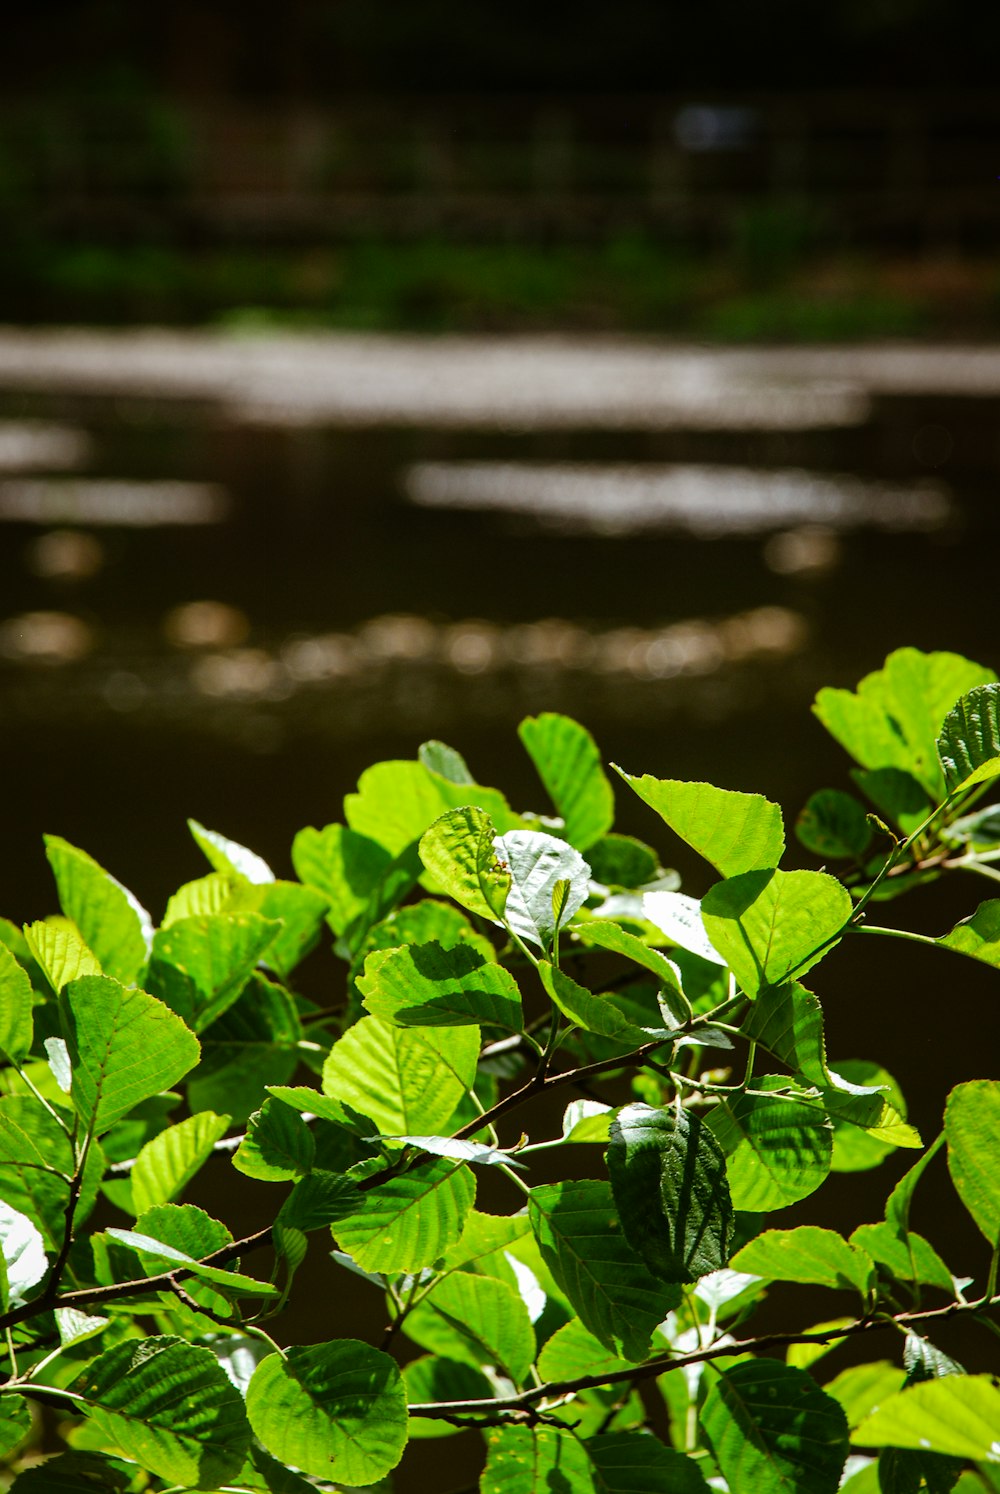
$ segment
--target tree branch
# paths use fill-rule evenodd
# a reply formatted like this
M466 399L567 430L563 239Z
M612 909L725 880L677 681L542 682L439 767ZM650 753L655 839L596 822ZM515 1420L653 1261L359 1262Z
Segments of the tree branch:
M457 1416L469 1416L479 1412L489 1416L506 1413L516 1419L539 1401L565 1396L582 1390L652 1378L664 1373L719 1358L747 1353L759 1353L766 1349L798 1343L821 1343L893 1327L906 1328L947 1320L960 1314L977 1313L1000 1304L1000 1296L992 1294L972 1303L956 1300L940 1308L875 1317L865 1317L838 1328L797 1332L777 1332L702 1348L683 1355L664 1354L638 1367L633 1366L606 1374L586 1375L536 1386L511 1397L409 1405L410 1416L447 1420Z

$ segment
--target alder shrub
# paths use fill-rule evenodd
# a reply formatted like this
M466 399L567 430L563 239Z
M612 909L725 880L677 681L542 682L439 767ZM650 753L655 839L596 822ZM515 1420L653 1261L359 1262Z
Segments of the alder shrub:
M191 822L211 869L172 895L157 930L137 900L87 854L55 836L45 841L63 913L18 929L4 922L0 947L0 1245L0 1316L7 1345L0 1411L4 1479L20 1494L72 1491L388 1489L408 1441L479 1427L486 1442L482 1494L705 1494L816 1494L1000 1489L1000 1383L966 1371L934 1344L940 1325L960 1315L996 1334L1000 1175L1000 1083L975 1076L942 1097L943 1131L924 1145L889 1074L871 1062L830 1065L824 1043L819 963L845 937L893 935L1000 967L1000 898L987 899L941 938L892 927L893 898L955 869L998 879L1000 806L973 807L1000 774L1000 687L991 671L953 654L902 649L852 691L821 690L815 714L856 761L852 780L876 809L840 788L815 793L795 823L799 842L829 870L785 870L782 811L759 795L621 771L617 781L719 874L701 903L683 894L650 845L612 831L613 787L587 730L560 714L528 718L519 730L555 813L517 813L441 742L369 769L344 804L345 823L299 831L291 855L299 881L279 880L253 852ZM768 1227L767 1215L812 1195L831 1170L872 1169L899 1148L913 1150L878 1219L845 1236L827 1227ZM367 1292L389 1323L378 1345L347 1338L282 1348L281 1313L309 1247L330 1278L321 1321L336 1325L338 1299ZM961 1262L910 1227L911 1204L926 1168L943 1166L986 1242ZM242 1239L183 1193L211 1157L272 1224ZM788 1292L788 1329L755 1334L750 1323L763 1295L790 1282L830 1289L829 1314L811 1327ZM339 971L328 1007L297 993L294 971L329 925ZM560 1135L522 1133L523 1105L559 1089L567 1099ZM508 1179L509 1214L475 1209L482 1168ZM831 1373L823 1356L849 1339L870 1351L865 1361Z

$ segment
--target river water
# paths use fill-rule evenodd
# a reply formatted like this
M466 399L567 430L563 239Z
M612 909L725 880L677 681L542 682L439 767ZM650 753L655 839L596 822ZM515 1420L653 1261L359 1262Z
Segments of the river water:
M460 747L481 782L499 784L519 806L545 808L514 728L525 713L556 708L586 722L609 757L629 769L768 793L793 817L813 788L847 784L846 761L809 715L819 685L852 684L900 644L954 649L996 666L1000 658L992 561L998 528L1000 354L990 349L876 348L734 352L615 341L443 339L0 332L0 674L4 803L0 911L20 922L54 908L40 834L52 830L89 850L159 915L168 892L203 869L183 823L188 814L254 847L283 875L295 830L335 819L360 770L380 756L409 756L431 735ZM861 1024L873 1030L864 1050L898 1074L918 1125L933 1136L948 1085L969 1076L966 1045L995 1010L995 975L969 963L913 961L910 947L877 943L863 968L853 951L838 952L818 977L836 1057ZM623 790L620 826L654 841L696 895L707 886L704 870ZM937 931L981 900L975 885L927 893L904 914ZM832 1179L814 1217L861 1222L856 1181Z

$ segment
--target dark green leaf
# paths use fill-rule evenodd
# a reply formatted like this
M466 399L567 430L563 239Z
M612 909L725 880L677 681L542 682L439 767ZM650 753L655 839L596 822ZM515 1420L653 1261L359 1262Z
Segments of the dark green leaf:
M523 1023L520 994L513 976L499 964L487 960L479 951L464 943L445 948L435 942L375 952L367 957L363 976L356 981L370 1012L384 1021L404 1026L448 1026L481 1025L498 1027L511 1033L521 1031Z
M879 812L908 836L920 827L928 817L932 806L926 792L912 775L898 768L889 767L871 770L856 769L851 771L852 779L871 801Z
M714 866L725 877L777 867L784 849L784 831L780 808L761 796L720 789L708 783L658 779L649 775L634 777L618 769L620 774L634 791L661 816L671 829Z
M580 851L585 851L610 830L614 817L613 791L602 766L599 751L590 733L572 718L554 713L544 713L540 716L526 718L519 727L519 734L563 823L566 839Z
M937 751L949 797L971 787L1000 775L1000 684L989 683L975 687L963 696L945 718L937 742Z
M599 1181L565 1181L531 1189L529 1216L543 1259L585 1325L606 1348L621 1357L638 1362L647 1356L652 1331L679 1299L679 1291L653 1276L625 1237L609 1184Z
M62 1242L71 1178L75 1169L74 1149L65 1131L53 1116L29 1096L7 1096L0 1100L0 1195L10 1206L27 1215L40 1228L49 1249L57 1250ZM80 1225L85 1221L94 1205L105 1164L100 1147L95 1144L90 1149L75 1218Z
M812 795L798 817L795 828L797 837L804 846L822 859L855 859L862 856L871 842L872 832L864 806L850 795L837 790L822 790Z
M571 1433L544 1426L534 1427L505 1426L491 1430L486 1434L487 1462L479 1484L480 1494L596 1494L592 1466L583 1444Z
M635 1103L620 1110L611 1125L607 1159L613 1194L627 1240L656 1275L672 1283L686 1283L726 1265L732 1244L734 1222L723 1150L696 1114L683 1108L658 1109Z
M28 1435L32 1429L32 1418L24 1397L11 1393L0 1398L0 1457L6 1458ZM41 1487L36 1482L36 1489Z
M460 1400L492 1398L494 1392L490 1381L479 1370L468 1364L440 1356L425 1355L407 1364L402 1371L409 1404L414 1405ZM461 1428L442 1419L410 1416L410 1436L414 1439L437 1438L456 1435Z
M306 1231L334 1224L354 1211L357 1204L356 1186L352 1179L322 1169L315 1169L298 1181L283 1204L278 1216L280 1223L294 1229Z
M60 1016L72 1066L72 1098L80 1118L99 1135L143 1101L168 1088L197 1064L201 1052L196 1038L166 1004L138 989L126 989L109 977L83 976L67 984L59 998Z
M234 1124L244 1124L252 1111L259 1108L265 1097L265 1086L290 1080L300 1060L297 1046L302 1037L302 1028L294 998L282 987L254 971L240 996L201 1036L202 1062L188 1081L188 1098L192 1111L210 1109L231 1114Z
M613 833L604 836L588 848L587 857L595 881L607 886L636 889L653 880L659 872L658 854L649 846L630 836Z
M709 1494L709 1489L698 1463L681 1453L667 1448L655 1437L647 1433L620 1432L590 1438L583 1444L593 1466L594 1488L597 1494L668 1494Z
M85 1370L73 1388L82 1397L93 1420L120 1450L143 1468L167 1480L187 1486L210 1489L231 1480L242 1466L251 1438L242 1399L211 1352L172 1336L125 1340L102 1354Z
M756 1494L836 1494L848 1450L848 1427L841 1406L822 1392L806 1372L764 1357L726 1369L711 1385L700 1421L720 1469L731 1489Z
M131 1485L134 1465L128 1465L97 1452L75 1450L49 1458L22 1471L16 1479L17 1494L120 1494Z

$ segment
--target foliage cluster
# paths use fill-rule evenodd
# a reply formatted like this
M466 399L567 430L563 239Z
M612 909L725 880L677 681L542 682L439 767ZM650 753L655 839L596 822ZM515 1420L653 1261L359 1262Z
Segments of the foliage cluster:
M798 841L830 870L786 869L782 811L761 796L618 770L622 783L719 874L700 903L682 892L651 846L613 831L613 788L589 733L563 715L530 717L519 729L555 814L518 814L441 742L365 771L340 823L300 831L291 852L298 880L279 880L255 853L191 822L211 870L177 890L156 929L138 900L84 852L53 835L45 841L63 912L23 928L0 923L0 1317L7 1353L0 1393L0 1453L16 1494L185 1490L293 1494L335 1487L389 1487L408 1440L480 1428L487 1444L481 1494L706 1494L816 1494L1000 1489L1000 1386L990 1374L969 1373L934 1344L938 1328L960 1315L996 1334L1000 1177L1000 1083L975 1077L947 1096L942 1133L923 1148L893 1077L874 1063L829 1061L819 996L801 982L845 937L898 936L1000 967L1000 899L989 899L939 939L894 928L874 916L910 887L955 871L1000 877L1000 806L973 807L1000 774L1000 686L992 672L955 655L901 649L854 691L822 690L815 713L856 761L853 780L878 813L841 789L817 792L796 821ZM384 1301L389 1324L378 1347L345 1337L283 1348L271 1335L309 1246L327 1255L329 1321L354 1290ZM890 1191L882 1218L844 1235L815 1225L769 1227L766 1216L812 1195L831 1171L871 1169L902 1147L921 1153ZM979 1258L957 1262L910 1226L913 1194L937 1154L985 1241ZM183 1193L207 1163L272 1203L268 1226L242 1239ZM831 1292L829 1317L814 1327L795 1318L792 1285L787 1332L745 1328L766 1293L798 1282ZM296 989L296 969L328 926L341 970L335 1001L323 1007ZM522 1106L559 1088L568 1098L560 1136L523 1134ZM487 1168L511 1189L509 1214L476 1209L477 1180ZM871 1344L873 1357L829 1375L824 1355L850 1340Z

